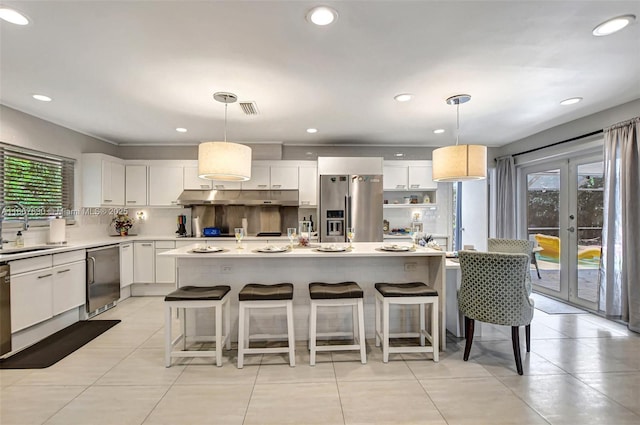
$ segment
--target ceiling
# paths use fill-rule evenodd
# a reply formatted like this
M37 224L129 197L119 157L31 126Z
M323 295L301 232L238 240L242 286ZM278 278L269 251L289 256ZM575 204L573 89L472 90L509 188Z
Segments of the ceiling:
M0 22L0 103L57 124L118 144L155 144L192 145L204 140L222 140L224 124L224 106L211 98L214 91L234 92L241 101L256 101L260 114L247 117L235 103L228 110L228 140L243 142L281 142L286 145L335 145L442 146L455 141L456 110L445 103L445 98L467 92L473 99L460 107L460 142L500 146L572 120L640 98L640 26L638 22L608 37L592 37L591 30L604 20L628 13L640 17L640 1L347 1L321 2L335 8L340 16L334 24L322 28L305 21L306 11L320 3L305 1L2 1L2 5L20 10L32 21L27 27ZM585 100L573 106L559 106L561 99L581 96ZM411 102L395 102L393 96L406 91L415 95ZM38 102L30 96L36 92L53 97L53 102ZM315 135L305 132L310 126L320 130ZM432 133L438 127L447 130L442 135ZM189 132L177 133L175 127L186 127Z

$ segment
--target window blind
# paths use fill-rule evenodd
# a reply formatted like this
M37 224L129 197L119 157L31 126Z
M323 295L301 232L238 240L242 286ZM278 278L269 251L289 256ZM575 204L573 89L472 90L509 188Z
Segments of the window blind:
M57 216L67 217L72 214L74 202L74 174L75 160L43 153L6 144L0 142L0 199L5 205L18 202L26 207L29 219L46 219ZM5 220L18 219L24 213L18 208L8 207L5 211Z

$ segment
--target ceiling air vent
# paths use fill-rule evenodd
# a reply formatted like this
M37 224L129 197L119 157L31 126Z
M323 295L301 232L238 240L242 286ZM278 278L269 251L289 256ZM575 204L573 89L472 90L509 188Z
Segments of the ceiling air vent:
M241 108L246 115L258 115L258 109L256 103L251 101L240 101L239 104Z

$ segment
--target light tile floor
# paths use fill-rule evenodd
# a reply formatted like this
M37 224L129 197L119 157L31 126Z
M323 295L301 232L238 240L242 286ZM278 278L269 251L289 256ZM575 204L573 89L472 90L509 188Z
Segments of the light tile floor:
M483 335L475 339L469 362L462 362L464 340L451 337L439 363L434 363L427 354L392 355L389 364L382 364L380 350L369 340L367 365L359 364L359 353L319 353L316 367L310 367L305 343L297 346L297 367L290 368L285 355L247 356L244 369L235 369L236 351L225 352L223 368L217 368L206 359L175 360L171 368L165 368L163 361L163 307L161 298L129 298L97 319L119 318L122 322L51 368L39 370L0 370L0 424L115 424L430 424L640 424L640 336L615 323L593 315L548 315L536 309L532 330L532 351L523 357L524 377L516 374L508 328L483 325Z

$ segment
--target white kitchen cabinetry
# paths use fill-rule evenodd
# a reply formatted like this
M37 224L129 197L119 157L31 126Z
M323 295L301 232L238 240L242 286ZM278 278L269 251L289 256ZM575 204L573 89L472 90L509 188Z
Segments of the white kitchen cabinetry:
M11 276L11 332L16 332L46 320L53 316L53 288L54 274L51 268L45 269Z
M67 264L63 264L52 268L53 276L53 316L85 304L86 296L86 287L85 283L86 277L86 263L84 260Z
M128 242L120 245L120 284L121 288L128 286L132 284L134 280L134 252L133 242Z
M179 165L149 165L149 206L173 206L177 205L177 200L183 189L183 166Z
M124 205L125 197L125 169L124 162L117 158L101 154L82 154L82 173L83 177L82 182L83 193L82 204L87 207L114 206L120 206Z
M134 242L134 283L154 283L155 281L154 273L155 269L155 250L153 242Z
M408 166L404 165L386 165L386 161L383 167L383 186L384 190L407 190L408 186Z
M144 165L126 165L125 170L125 205L129 207L143 206L147 204L147 167Z
M417 166L410 165L408 168L408 180L409 190L437 190L437 183L433 181L432 176L432 166L430 163L429 165Z
M299 206L318 206L318 183L317 166L301 166L299 168L298 178L299 192Z
M270 188L273 190L299 190L298 170L298 166L292 165L272 165L270 168Z
M243 190L266 190L270 188L270 169L269 165L266 165L253 163L251 169L251 180L244 182L242 182L241 186Z
M174 257L159 256L159 254L170 250L175 249L176 245L174 241L155 241L155 283L175 283L176 268L175 259Z
M212 181L198 177L198 166L185 166L183 176L183 190L208 190L212 189Z

